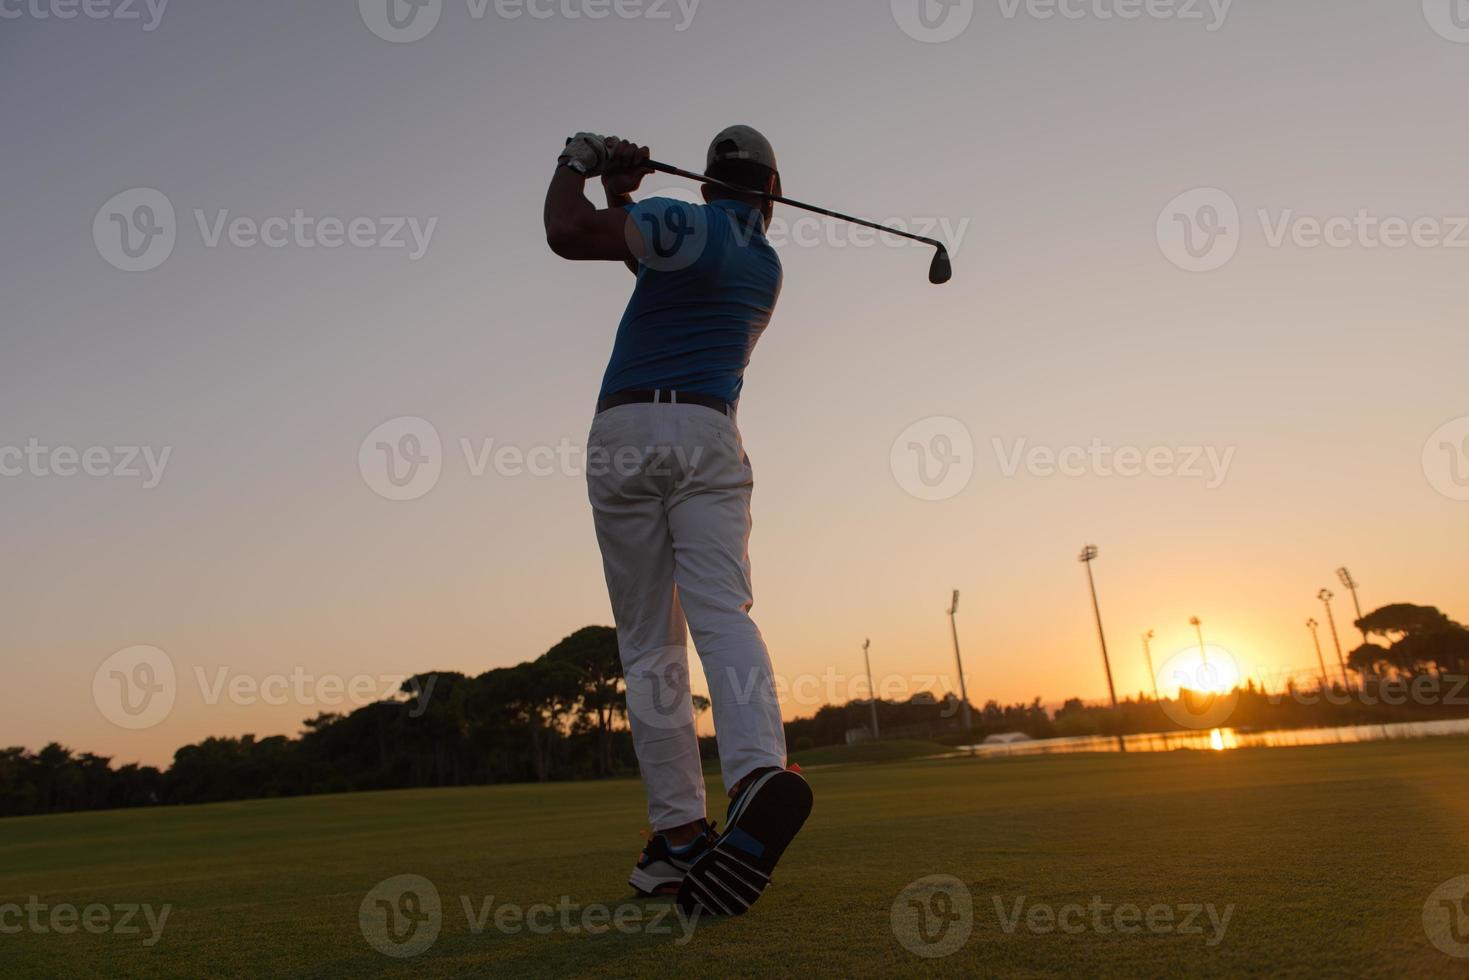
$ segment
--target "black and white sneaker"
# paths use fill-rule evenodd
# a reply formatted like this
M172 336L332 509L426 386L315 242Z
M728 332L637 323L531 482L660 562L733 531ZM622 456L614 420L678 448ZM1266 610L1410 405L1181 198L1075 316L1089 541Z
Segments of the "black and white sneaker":
M684 914L738 915L748 910L768 886L776 864L803 825L812 808L813 798L809 785L796 771L773 768L755 774L745 789L731 803L727 826L711 849L691 864L677 892L677 904Z
M694 862L712 849L716 836L713 826L705 821L705 832L693 841L681 847L673 847L662 834L655 834L649 838L629 879L629 883L638 893L647 896L676 894L685 875Z

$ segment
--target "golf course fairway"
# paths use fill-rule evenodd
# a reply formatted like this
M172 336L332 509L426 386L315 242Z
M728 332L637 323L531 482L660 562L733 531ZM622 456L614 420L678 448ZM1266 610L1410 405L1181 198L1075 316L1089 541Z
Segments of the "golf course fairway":
M1425 929L1425 907L1446 882L1469 873L1469 739L1444 739L1280 749L974 760L961 758L808 767L816 808L764 897L747 916L687 927L660 900L634 901L624 881L641 845L642 790L634 780L371 793L6 819L0 825L0 970L5 976L306 977L921 975L1231 976L1245 974L1400 976L1465 976L1469 963L1436 948ZM392 891L401 875L426 880L439 899L402 905ZM408 915L387 945L398 957L382 952L385 914ZM723 818L718 785L710 785L710 816ZM131 906L130 931L113 928Z

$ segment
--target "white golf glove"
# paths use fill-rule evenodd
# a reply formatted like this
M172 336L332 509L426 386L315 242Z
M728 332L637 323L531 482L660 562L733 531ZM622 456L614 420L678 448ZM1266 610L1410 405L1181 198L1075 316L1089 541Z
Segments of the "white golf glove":
M586 177L597 177L605 168L610 157L607 138L593 133L580 132L568 140L557 161L566 165Z

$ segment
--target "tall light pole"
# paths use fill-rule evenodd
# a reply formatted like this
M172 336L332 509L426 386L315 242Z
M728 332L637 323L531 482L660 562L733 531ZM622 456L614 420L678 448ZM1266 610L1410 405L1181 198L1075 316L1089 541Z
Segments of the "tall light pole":
M1142 642L1149 674L1156 701L1160 700L1157 684L1156 676L1150 654L1150 641L1155 635L1154 631L1150 629L1142 635Z
M1091 563L1098 555L1098 548L1094 545L1087 544L1077 559L1085 565L1104 664L1111 704L1114 711L1114 716L1120 723L1120 717L1116 714L1117 702L1112 674L1099 607ZM1119 733L1117 737L1119 751L1125 752L1126 748L1123 736Z
M879 738L878 720L876 706L876 693L871 672L869 651L870 639L864 639L863 650L867 676L869 683L869 690L873 737L875 741Z
M1202 632L1200 617L1194 616L1190 618L1189 623L1196 628L1201 654L1201 663L1207 666L1207 651Z
M1352 596L1358 623L1364 618L1358 597L1357 584L1346 567L1337 568L1337 574L1341 584L1349 590ZM1367 641L1366 630L1359 626L1364 645Z
M1309 618L1305 624L1311 633L1321 672L1323 687L1329 686L1328 674L1320 644L1318 630L1319 622L1313 618Z
M972 731L972 721L971 710L967 695L967 691L960 652L955 619L959 597L959 590L955 589L952 594L951 606L948 611L951 624L951 631L961 692L962 708L965 732Z
M1347 690L1351 690L1352 686L1350 681L1342 652L1338 633L1334 621L1334 617L1331 604L1334 595L1329 589L1323 588L1318 593L1318 597L1325 607L1333 641L1338 659L1344 684Z

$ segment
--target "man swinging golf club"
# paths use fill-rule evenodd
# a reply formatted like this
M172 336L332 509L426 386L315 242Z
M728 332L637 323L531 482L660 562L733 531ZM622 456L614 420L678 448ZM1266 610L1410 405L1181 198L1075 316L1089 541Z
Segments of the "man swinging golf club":
M588 440L588 489L619 641L633 741L647 795L651 835L629 883L644 894L674 894L685 913L739 914L748 909L768 885L775 865L808 816L813 799L804 778L786 768L786 747L769 654L749 611L753 603L748 546L753 476L736 423L736 410L750 353L770 320L781 285L781 264L764 234L774 205L760 194L780 193L775 155L767 139L746 125L721 131L709 148L706 173L725 186L705 184L703 206L664 197L633 203L629 196L651 170L646 146L580 132L561 149L545 203L544 220L549 246L563 259L623 261L636 273L636 286L618 327ZM731 799L723 833L717 834L706 818L705 793L689 683L687 637L690 630L708 682L724 783ZM584 196L585 179L602 177L608 208L599 210Z

